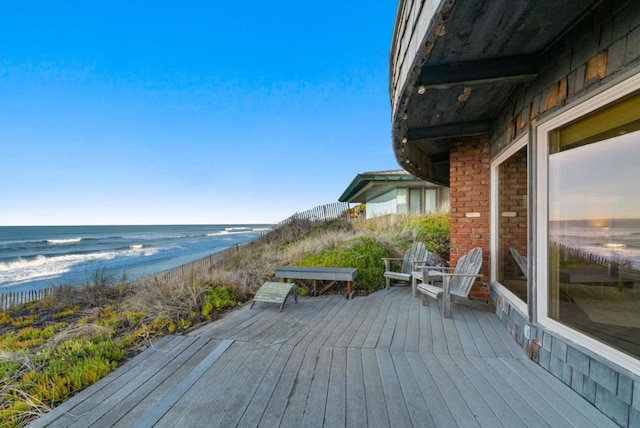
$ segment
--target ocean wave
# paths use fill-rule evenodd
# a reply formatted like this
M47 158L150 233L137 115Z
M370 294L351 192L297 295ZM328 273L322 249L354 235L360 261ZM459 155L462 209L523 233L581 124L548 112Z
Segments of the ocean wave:
M79 237L75 238L59 239L47 239L46 242L50 244L64 244L81 242L83 238Z
M8 262L0 263L0 284L6 283L13 284L39 279L50 278L56 277L70 271L73 267L83 263L97 263L114 259L118 257L149 256L156 254L159 250L156 248L142 248L138 249L128 249L120 251L111 251L83 254L74 254L50 256L39 255L30 259L19 259Z
M219 236L225 236L239 234L246 234L255 232L251 229L247 228L239 229L241 228L225 228L227 229L221 231L208 233L204 236L212 237Z

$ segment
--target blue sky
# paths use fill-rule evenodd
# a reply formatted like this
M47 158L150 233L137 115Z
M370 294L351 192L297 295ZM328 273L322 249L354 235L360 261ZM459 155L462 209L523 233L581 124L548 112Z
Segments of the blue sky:
M399 168L392 153L388 88L389 52L397 2L333 0L318 2L245 0L240 2L189 1L34 1L0 2L0 122L0 225L69 224L189 224L277 222L296 212L335 201L359 172Z

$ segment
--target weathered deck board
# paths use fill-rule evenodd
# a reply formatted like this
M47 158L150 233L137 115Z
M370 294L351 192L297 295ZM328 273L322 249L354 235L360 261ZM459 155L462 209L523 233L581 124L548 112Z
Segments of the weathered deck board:
M226 340L221 343L210 353L195 367L186 374L175 386L165 393L159 401L146 412L135 422L135 426L140 428L153 427L188 390L193 386L215 361L217 361L220 357L233 342L232 340Z
M485 401L485 397L482 396L472 384L469 378L459 368L452 359L453 355L437 355L435 356L443 371L447 373L453 384L463 398L467 406L473 414L476 420L481 426L490 427L509 426L503 425L501 420L495 415L492 403Z
M364 341L362 345L363 348L372 348L376 347L378 341L387 316L388 312L393 300L391 299L383 299L382 304L377 311L374 311L376 316L372 323L370 328Z
M355 303L357 308L357 312L351 323L349 323L342 333L342 334L336 342L334 346L339 347L348 347L353 340L368 314L374 301L373 299L357 299L352 302Z
M417 381L414 375L405 352L396 352L392 351L392 357L394 365L399 381L402 386L402 392L411 420L412 426L431 427L436 427L435 423L425 403L425 399L421 391Z
M488 364L484 358L474 357L472 356L468 357L458 356L455 361L471 364L469 371L475 370L480 373L488 386L501 396L501 397L518 416L523 422L520 426L544 426L548 424L544 420L527 401L522 399L516 390L507 382ZM512 426L519 426L517 423Z
M189 392L189 396L206 397L209 402L180 400L173 406L172 411L164 415L159 422L159 426L188 426L193 425L200 416L209 409L211 403L215 402L219 396L224 394L227 390L228 384L238 371L240 367L248 357L255 344L237 342L213 365L218 367L218 376L204 377Z
M104 413L92 426L95 427L112 426L114 421L118 424L130 426L141 417L144 412L155 405L164 395L184 379L197 363L207 357L220 342L214 340L200 339L195 341L183 352L163 368L166 374L153 376L132 394Z
M325 414L325 410L327 399L330 374L332 357L332 348L320 348L318 353L313 377L310 386L301 427L312 427L323 426Z
M109 410L117 405L142 386L151 378L161 373L163 368L182 353L185 349L189 350L191 344L197 339L193 338L186 338L182 340L174 340L166 344L173 343L172 349L165 350L159 350L149 359L152 363L145 368L139 367L134 370L129 370L125 375L106 385L76 405L59 419L47 426L53 427L64 426L80 427L89 425ZM77 418L80 414L83 418Z
M367 417L364 383L364 378L362 358L361 352L359 348L347 348L346 374L346 396L348 399L346 403L346 427L359 427L366 425Z
M444 319L436 301L424 308L408 288L394 288L351 300L340 297L304 298L280 313L274 305L238 309L214 323L184 336L163 339L115 372L35 422L32 426L58 426L133 427L156 406L169 403L153 420L157 419L156 427L188 426L192 427L237 426L288 427L308 426L349 427L434 426L438 427L615 426L612 422L569 388L527 358L493 314L460 305L452 305L452 318ZM207 361L213 350L225 339L235 340L215 361Z
M552 406L568 420L572 425L584 427L591 426L597 427L610 421L601 412L586 418L585 413L593 408L591 404L577 395L564 396L566 386L557 379L549 376L547 372L533 362L529 360L500 359L501 362L512 369L513 373L528 382L536 391L544 388L545 392L544 397L546 397Z
M289 396L287 406L286 404L280 426L289 427L297 427L301 426L305 410L307 403L307 399L314 374L316 366L316 361L319 352L319 348L307 348L304 356L294 384L291 391L288 391Z
M408 361L425 401L426 406L436 427L442 427L446 428L453 427L459 427L447 404L445 397L440 392L436 383L436 379L431 374L425 365L419 353L406 353L406 357ZM428 355L427 358L434 358L434 355Z
M324 425L332 427L344 427L346 422L346 416L347 390L346 385L347 375L346 371L347 365L347 352L346 348L341 348L335 347L333 350L326 407L326 411L324 419Z
M367 412L366 425L370 427L386 427L390 426L389 417L383 390L382 382L376 356L375 349L371 348L362 348L361 350L364 379L365 399Z
M298 375L305 353L305 348L301 347L294 347L285 366L280 374L277 384L262 416L258 426L267 427L273 427L279 425L289 400L289 395L296 385Z

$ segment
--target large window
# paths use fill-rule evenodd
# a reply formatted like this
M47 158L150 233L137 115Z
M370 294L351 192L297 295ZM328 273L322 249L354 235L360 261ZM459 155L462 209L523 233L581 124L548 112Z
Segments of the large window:
M544 224L539 224L545 244L539 274L542 281L539 310L541 318L550 320L634 358L640 357L640 95L628 89L617 100L611 101L611 95L606 93L590 101L591 110L577 117L570 111L539 130L541 149L547 159L538 158L544 165L540 171L544 176L540 183L546 184L546 209L540 217Z
M526 136L518 141L508 150L496 159L492 165L493 224L492 245L492 271L494 284L501 288L522 311L526 313L527 291L527 274L528 212L527 208L528 186L527 147Z

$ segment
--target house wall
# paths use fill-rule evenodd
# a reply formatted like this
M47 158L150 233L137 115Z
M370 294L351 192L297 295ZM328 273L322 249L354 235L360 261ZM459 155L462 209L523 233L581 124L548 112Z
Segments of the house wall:
M493 158L526 132L534 136L536 124L567 106L574 106L598 92L640 71L640 1L610 1L602 2L546 51L542 59L540 75L534 81L519 88L505 105L490 142L490 153ZM493 288L490 299L495 303L499 317L516 339L527 351L531 358L577 392L621 426L640 426L640 378L589 349L583 347L530 321L529 314L524 314ZM452 190L452 201L456 199Z
M489 183L490 177L490 138L484 137L468 138L451 144L450 161L450 226L451 230L450 241L450 262L453 267L460 257L475 247L481 247L483 251L483 266L480 273L487 279L476 282L470 293L470 297L487 300L489 296L488 289L480 284L488 281L488 269L490 233L489 203L490 193Z
M367 201L366 206L366 219L375 218L375 217L397 213L397 190L394 189L379 196Z

